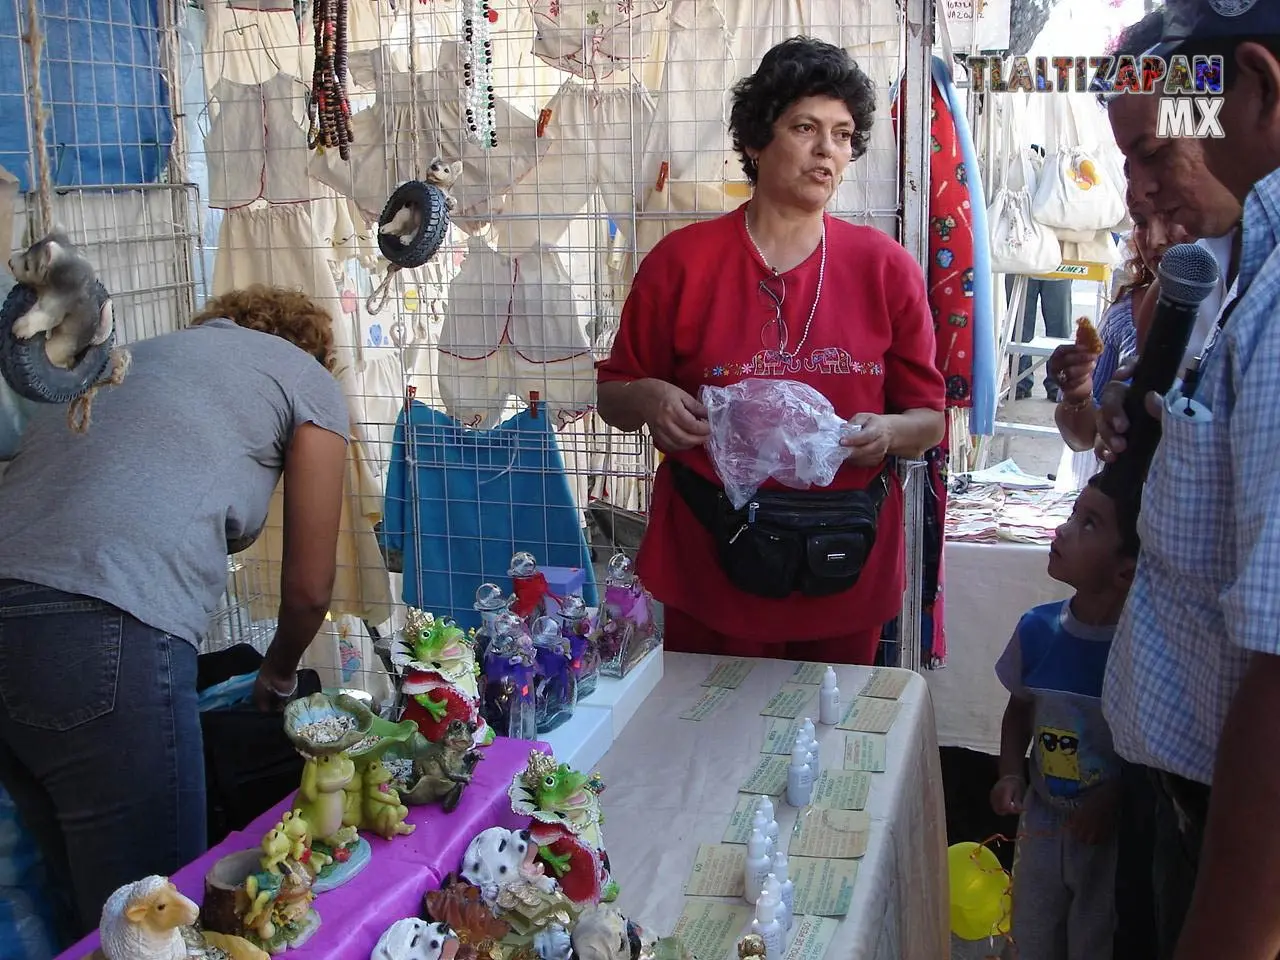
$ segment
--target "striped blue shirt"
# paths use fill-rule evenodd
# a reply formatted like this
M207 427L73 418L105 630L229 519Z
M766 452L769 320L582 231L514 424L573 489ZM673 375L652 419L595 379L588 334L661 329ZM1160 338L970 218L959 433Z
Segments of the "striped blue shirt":
M1280 212L1279 169L1257 183L1246 201L1237 298L1229 323L1207 347L1192 408L1177 384L1166 399L1162 438L1150 468L1139 527L1143 547L1131 592L1114 640L1103 690L1104 709L1118 752L1128 759L1205 783L1211 782L1219 737L1228 709L1253 652L1280 655L1280 464Z
M1123 358L1137 353L1137 334L1133 312L1133 294L1130 290L1113 303L1105 313L1099 331L1099 336L1103 344L1103 349L1096 362L1092 377L1092 386L1095 405L1101 404L1103 388L1110 382Z

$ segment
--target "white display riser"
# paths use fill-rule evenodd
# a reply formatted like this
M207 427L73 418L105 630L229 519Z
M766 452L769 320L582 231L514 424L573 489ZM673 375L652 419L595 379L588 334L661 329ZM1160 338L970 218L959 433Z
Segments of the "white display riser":
M660 645L648 655L622 679L599 678L591 696L576 703L572 718L551 732L538 735L538 739L551 745L558 762L566 763L576 770L590 773L663 677L663 649Z

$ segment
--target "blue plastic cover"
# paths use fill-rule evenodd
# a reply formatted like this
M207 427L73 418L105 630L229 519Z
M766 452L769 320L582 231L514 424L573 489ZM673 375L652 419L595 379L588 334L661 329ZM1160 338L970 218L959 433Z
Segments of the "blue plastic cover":
M59 186L91 186L156 182L167 161L173 128L160 58L155 0L37 0L46 43L43 53L42 86L54 183ZM19 36L26 31L25 6L20 20L14 4L0 4L0 163L19 179L21 190L33 189L31 163L32 127L28 117L23 67L29 52Z

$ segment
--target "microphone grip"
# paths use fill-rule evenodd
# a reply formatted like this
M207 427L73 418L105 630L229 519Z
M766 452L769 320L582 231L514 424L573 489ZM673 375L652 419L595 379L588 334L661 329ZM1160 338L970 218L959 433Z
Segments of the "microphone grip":
M1177 303L1161 297L1157 303L1152 326L1124 399L1123 408L1129 426L1124 437L1126 446L1113 463L1107 463L1101 483L1105 493L1141 487L1161 436L1160 422L1147 413L1145 398L1152 391L1163 397L1173 386L1198 316L1198 306Z

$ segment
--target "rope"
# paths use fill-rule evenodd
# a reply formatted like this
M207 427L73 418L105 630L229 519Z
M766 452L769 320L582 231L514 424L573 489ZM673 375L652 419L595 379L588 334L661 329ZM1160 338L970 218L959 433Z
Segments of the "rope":
M92 418L92 406L97 391L103 386L117 386L122 383L131 365L131 353L122 347L118 347L111 350L109 371L107 375L89 387L85 393L71 402L67 416L68 427L76 434L83 434L88 431Z
M27 31L22 38L28 47L30 63L29 93L33 118L34 134L33 149L38 179L38 191L40 215L42 222L42 236L52 230L54 222L53 211L53 190L52 175L46 148L47 115L44 106L42 86L40 77L44 38L40 23L36 0L29 0L27 11Z

